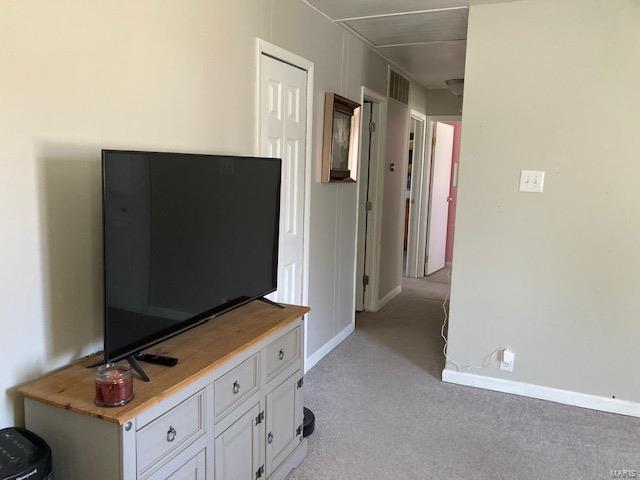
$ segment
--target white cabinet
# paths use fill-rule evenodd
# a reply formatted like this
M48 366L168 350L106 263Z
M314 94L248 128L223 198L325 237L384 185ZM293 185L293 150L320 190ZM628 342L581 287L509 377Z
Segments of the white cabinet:
M170 476L167 480L205 480L206 476L205 465L205 452L203 451L190 460L178 470Z
M136 399L120 409L97 409L93 403L94 372L84 367L70 366L67 376L54 372L25 401L26 427L38 434L52 447L55 475L68 480L281 480L305 458L307 445L302 436L303 413L302 392L304 320L305 307L286 306L282 311L260 304L244 306L248 314L215 321L187 332L165 342L162 352L182 359L174 369L156 366L151 369L151 383L135 381ZM86 397L79 402L76 390ZM56 395L61 396L55 404L50 401ZM61 381L53 381L58 374Z
M145 479L146 480L207 480L206 469L206 449L202 449L186 461L179 457L175 460L166 465L155 473Z
M215 480L255 480L261 467L260 447L261 443L260 405L258 402L215 438Z
M302 435L303 415L302 396L301 392L302 382L301 377L295 375L290 377L266 395L266 409L265 413L266 419L266 470L268 477L287 458L303 439Z

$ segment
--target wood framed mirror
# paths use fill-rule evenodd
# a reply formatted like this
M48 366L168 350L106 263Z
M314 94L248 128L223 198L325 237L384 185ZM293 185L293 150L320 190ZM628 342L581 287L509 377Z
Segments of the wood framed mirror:
M357 178L358 152L360 133L360 122L361 104L331 92L326 92L325 97L324 126L323 141L322 170L321 180L323 183L340 182L355 183Z

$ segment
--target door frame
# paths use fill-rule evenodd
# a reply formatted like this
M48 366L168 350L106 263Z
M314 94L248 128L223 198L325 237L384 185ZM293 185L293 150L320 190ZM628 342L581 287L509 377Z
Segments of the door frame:
M312 155L313 112L314 98L314 62L284 49L258 37L256 39L255 62L255 123L254 154L259 157L260 147L260 94L261 58L263 54L306 71L307 75L306 88L306 94L305 177L304 214L303 231L303 261L302 284L302 305L309 305L309 291L310 225L310 194L313 168ZM307 329L304 328L304 361L306 366L307 358Z
M422 125L420 152L419 156L413 155L412 160L412 171L411 194L415 201L414 203L409 205L408 243L407 244L407 264L402 276L417 278L420 272L419 265L419 256L421 237L425 234L420 227L421 223L421 217L428 198L429 186L427 178L424 174L426 159L427 116L424 114L414 109L410 109L410 119L414 119ZM411 264L409 263L410 255L410 249L415 250L414 260ZM412 221L411 210L417 207L418 210ZM416 196L413 195L414 188L417 188ZM414 142L414 153L416 151Z
M372 208L367 228L365 241L366 255L364 265L364 270L369 273L370 280L368 287L364 291L363 311L374 311L378 310L380 244L382 216L384 171L384 160L383 155L385 144L387 96L365 86L361 87L360 103L363 104L365 100L377 105L376 112L372 117L376 125L376 134L371 145L369 174L370 180L369 194L372 199ZM362 281L360 275L365 272L358 272L358 239L362 233L356 227L353 295L354 301L353 308L355 312L357 289L357 283ZM356 197L356 226L359 224L360 206L360 189L358 187ZM358 170L358 182L361 182L363 159L360 151ZM361 124L361 132L366 131Z
M428 223L430 208L429 199L429 195L431 188L432 166L433 157L434 125L436 122L457 121L462 121L462 115L428 115L426 124L427 128L427 142L425 147L428 151L425 156L425 162L427 167L424 172L424 180L427 187L425 192L424 207L420 217L420 230L421 234L418 246L418 257L417 259L418 265L423 267L418 269L418 277L425 277L427 240L428 236Z

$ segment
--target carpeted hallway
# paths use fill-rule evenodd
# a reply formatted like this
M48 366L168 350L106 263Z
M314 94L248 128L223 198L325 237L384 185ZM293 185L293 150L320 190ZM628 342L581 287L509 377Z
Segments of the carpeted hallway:
M309 480L378 479L517 480L612 479L612 469L640 469L640 419L602 413L536 400L442 383L440 377L443 365L440 329L442 318L441 304L448 288L446 275L440 272L434 280L404 280L403 293L379 312L358 314L356 331L307 374L305 381L305 404L316 413L316 430L309 440L309 454L302 465L290 474L289 479Z

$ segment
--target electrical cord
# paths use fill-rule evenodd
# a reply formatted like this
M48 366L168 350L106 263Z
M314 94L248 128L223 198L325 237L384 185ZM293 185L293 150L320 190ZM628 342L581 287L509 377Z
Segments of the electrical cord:
M445 269L446 274L448 279L449 289L442 304L442 306L444 317L443 323L441 329L441 337L444 339L443 354L446 360L456 367L457 372L464 372L473 369L483 369L488 367L492 360L494 355L508 348L504 346L493 351L485 357L481 365L471 365L458 362L449 357L447 352L448 348L448 340L447 335L444 334L448 323L448 314L447 305L450 295L451 278L448 269Z

